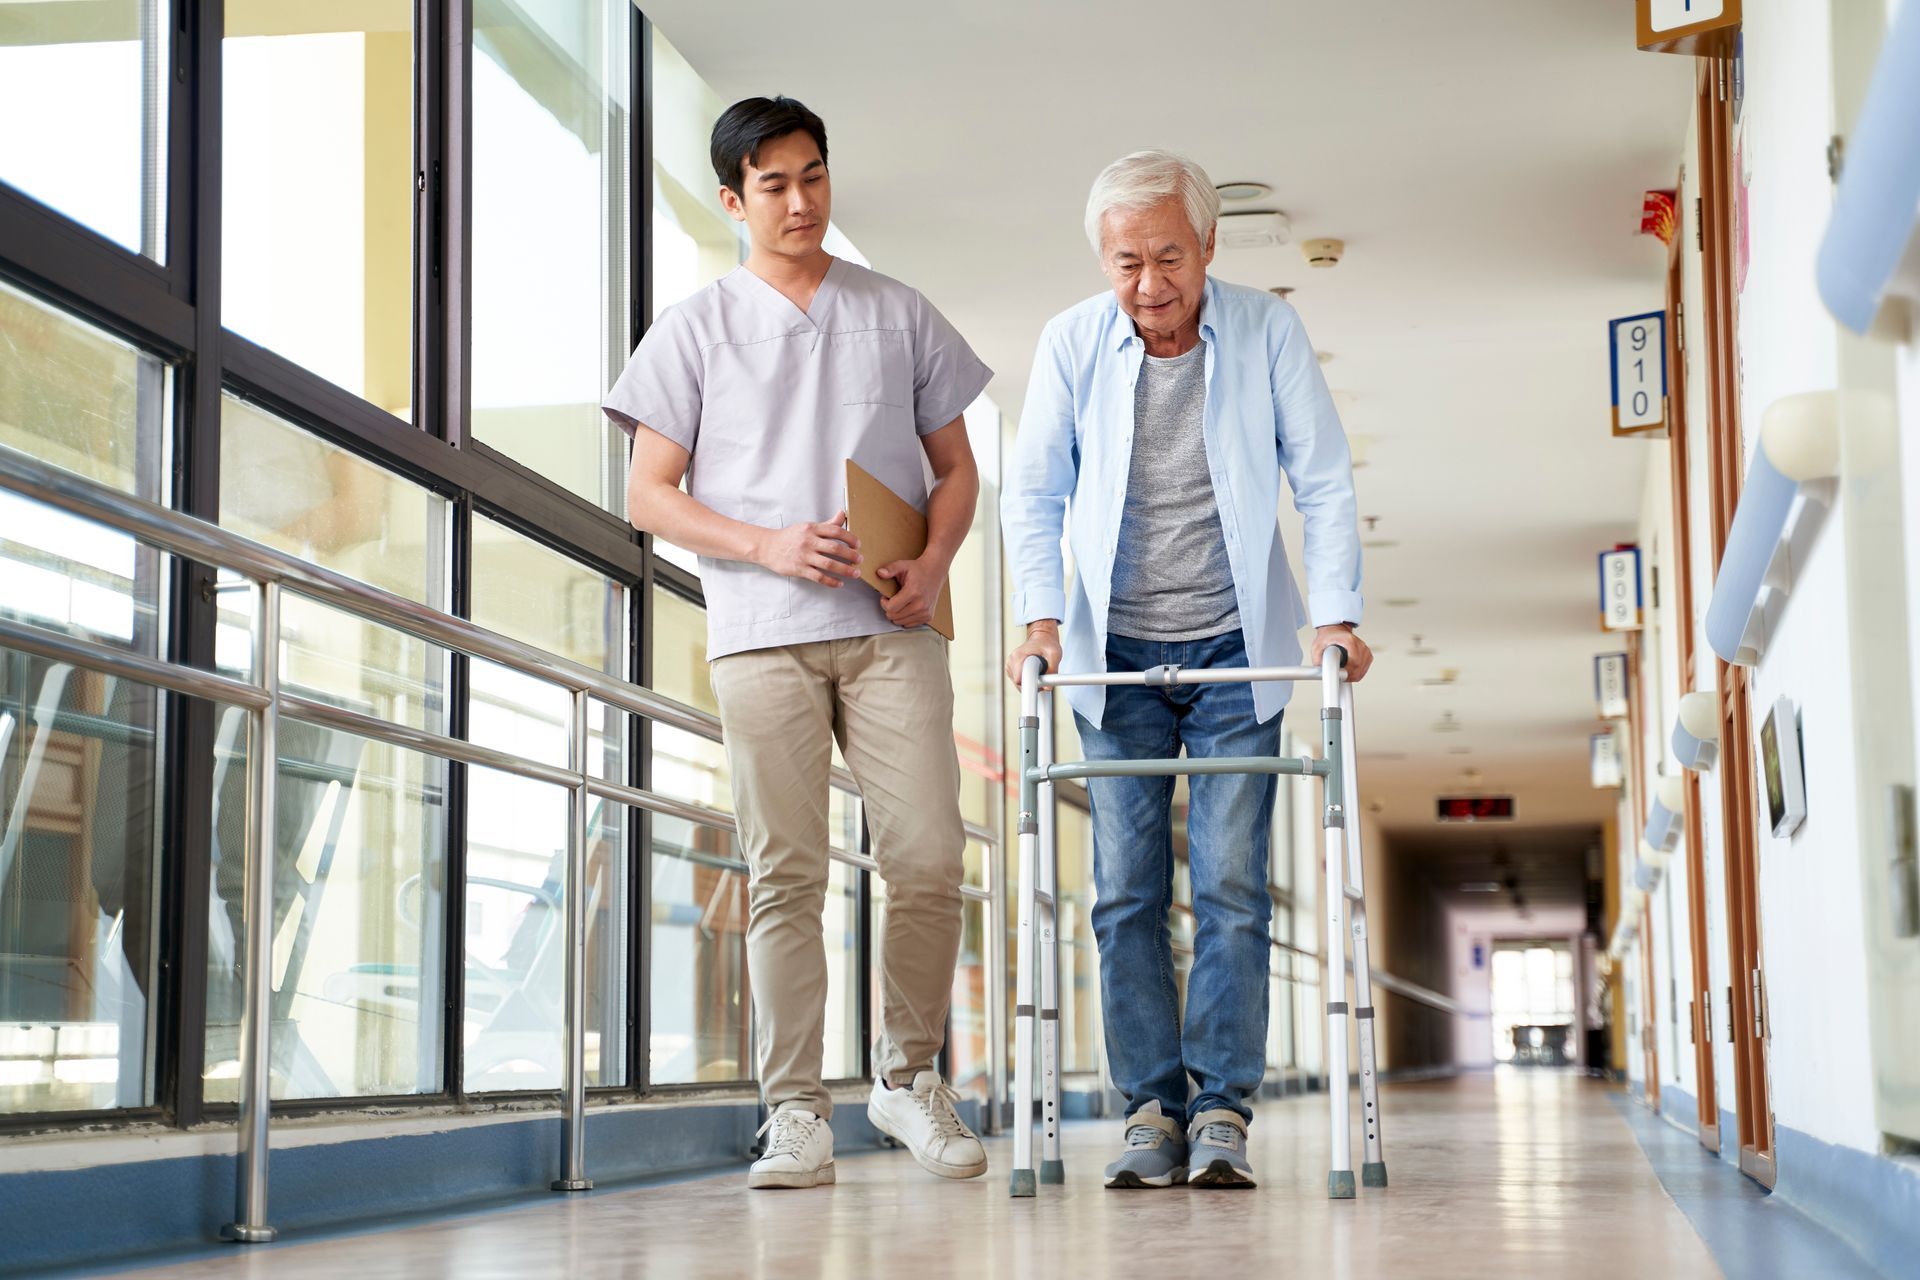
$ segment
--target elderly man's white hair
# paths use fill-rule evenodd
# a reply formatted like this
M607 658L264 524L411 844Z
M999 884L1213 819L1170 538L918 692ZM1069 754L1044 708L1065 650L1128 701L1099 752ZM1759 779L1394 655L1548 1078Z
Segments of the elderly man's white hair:
M1092 184L1085 216L1086 233L1097 255L1103 253L1102 224L1106 214L1113 211L1138 212L1156 206L1171 197L1180 199L1200 243L1204 246L1217 221L1221 205L1219 194L1207 173L1197 163L1172 151L1142 150L1123 157L1106 167Z

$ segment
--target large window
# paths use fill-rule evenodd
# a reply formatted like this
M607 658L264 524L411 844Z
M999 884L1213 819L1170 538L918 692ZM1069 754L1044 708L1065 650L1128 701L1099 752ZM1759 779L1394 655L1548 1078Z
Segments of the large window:
M600 400L632 349L628 266L629 138L628 4L622 0L517 7L485 3L474 6L473 107L473 430L476 437L587 500L624 515L626 441L599 410Z
M167 109L172 84L171 5L164 0L91 0L87 3L0 4L0 122L0 179L134 252L164 261Z
M653 127L651 300L655 314L731 271L745 256L743 231L720 206L708 147L713 123L728 104L707 85L656 26L651 40Z
M437 758L281 717L274 838L273 1093L278 1098L319 1098L430 1093L441 1090L447 764ZM444 609L449 591L447 503L440 497L286 420L229 394L221 401L221 524L235 532L424 605ZM430 732L445 732L448 662L445 651L288 591L282 598L281 685L289 693ZM209 893L206 1098L220 1102L237 1097L243 984L243 904L247 758L252 749L244 710L226 706L216 717L213 760L214 860ZM217 586L216 658L227 673L251 680L254 592L250 582L223 574Z
M151 1023L155 1005L158 802L166 781L159 746L164 730L165 701L149 686L0 648L0 1113L139 1107L152 1102ZM162 362L90 325L0 283L0 443L146 500L164 497L169 378ZM122 535L0 491L0 616L151 656L161 647L162 558Z
M652 143L649 283L652 317L733 270L745 258L746 244L743 228L722 210L709 153L709 140L714 121L728 104L698 75L657 27L651 29ZM654 546L661 557L693 574L699 571L693 554L656 538Z
M627 0L438 6L383 0L336 6L262 0L0 3L0 225L27 233L0 235L0 443L137 501L174 510L427 611L453 615L616 679L648 672L657 691L712 714L697 561L662 544L655 558L622 518L626 445L597 409L642 324L741 263L746 240L718 203L706 139L725 103ZM199 548L179 559L0 487L0 620L94 648L81 662L0 648L0 1126L43 1126L71 1112L198 1127L242 1099L242 1027L263 1016L271 1100L297 1111L555 1090L566 1058L566 923L576 905L586 916L586 1083L606 1092L689 1085L752 1090L754 1023L746 951L748 887L722 745L586 698L585 760L576 755L576 698L549 682L446 649L285 584L279 589L277 740L265 761L246 695L161 692L126 654L171 664L175 681L259 681L260 588ZM1003 422L985 399L967 412L987 492L948 587L967 625L952 653L971 888L987 887L1006 807L995 476ZM853 1080L869 1071L887 887L862 867L862 804L844 777L829 788L824 1075ZM999 946L986 904L968 898L953 993L950 1074L978 1096L988 1075ZM1098 1030L1084 861L1063 878L1071 1062L1094 1062ZM561 771L573 769L715 811L706 821L645 813L590 795L581 833ZM249 765L270 767L273 785L265 920L247 916ZM248 940L269 955L261 1009L246 1005ZM458 738L533 765L455 762ZM586 882L568 883L576 834L586 843ZM834 227L829 251L865 262ZM471 49L447 45L470 20Z
M148 1029L153 977L156 799L161 783L156 746L159 699L151 688L0 649L0 1095L0 1111L50 1111L142 1106L151 1100Z
M146 501L165 501L172 375L167 365L140 349L0 281L0 443ZM48 627L124 645L150 656L158 653L162 558L129 537L0 491L0 611Z
M565 879L570 821L567 792L557 786L514 775L474 769L468 785L466 934L469 974L485 973L484 983L469 977L465 1020L467 1089L478 1091L556 1088L560 1085L563 1037ZM472 618L476 623L594 669L624 676L626 652L625 589L603 575L481 515L473 520ZM618 1083L625 1078L626 979L622 961L627 930L625 808L595 799L590 802L588 843L587 1078L591 1085ZM478 660L471 663L470 737L478 743L563 766L571 761L572 699L557 687ZM589 771L601 777L624 778L628 716L597 703L589 703Z
M223 231L222 314L224 324L398 417L411 419L413 402L414 6L406 0L364 0L351 6L306 4L288 0L226 0L223 60Z

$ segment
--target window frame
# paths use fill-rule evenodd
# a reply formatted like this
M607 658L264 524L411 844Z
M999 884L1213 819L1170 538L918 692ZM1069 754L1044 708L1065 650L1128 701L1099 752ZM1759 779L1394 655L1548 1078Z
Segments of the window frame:
M221 324L224 10L221 4L170 0L171 60L175 86L166 107L166 259L156 263L0 181L0 277L165 361L173 371L170 472L164 497L178 512L218 522L220 399L229 392L449 500L451 613L470 614L474 512L480 511L615 580L627 594L627 678L651 680L649 594L655 571L649 543L622 520L463 433L471 403L472 0L414 2L413 364L415 422L404 421ZM193 1125L234 1115L237 1107L204 1100L207 920L211 836L213 707L168 692L162 758L168 776L153 874L159 901L150 1107L0 1114L0 1134L68 1126ZM558 1093L468 1095L461 1087L467 766L447 761L443 1051L440 1089L420 1094L275 1101L276 1114L293 1115L382 1107L546 1103ZM628 4L631 200L627 287L636 342L648 314L651 123L649 23ZM163 656L209 668L213 658L212 570L176 558L164 589L170 619ZM593 1087L590 1094L638 1099L649 1093L641 1033L647 1022L644 931L635 929L626 943L628 1066L621 1082ZM631 920L646 920L648 815L630 812L627 830ZM469 660L455 653L450 661L448 734L463 739L468 731ZM647 722L634 716L625 781L646 787L650 738ZM670 568L667 578L697 597L698 585Z

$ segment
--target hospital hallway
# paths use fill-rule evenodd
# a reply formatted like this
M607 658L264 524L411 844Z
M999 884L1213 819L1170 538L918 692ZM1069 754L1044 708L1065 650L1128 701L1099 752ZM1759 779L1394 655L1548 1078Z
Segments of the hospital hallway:
M1920 1277L1920 0L377 0L0 0L0 1276L876 1277L1851 1278Z

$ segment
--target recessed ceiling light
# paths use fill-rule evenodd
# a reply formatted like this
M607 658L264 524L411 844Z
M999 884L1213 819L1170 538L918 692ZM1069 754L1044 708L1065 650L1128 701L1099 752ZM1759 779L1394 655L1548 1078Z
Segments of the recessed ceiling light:
M1369 539L1363 541L1363 549L1390 549L1399 546L1399 541L1390 539Z
M1249 181L1232 181L1215 185L1221 200L1233 201L1259 199L1272 195L1272 188L1267 184Z
M1404 598L1389 598L1383 602L1387 607L1398 608L1414 607L1420 603L1417 598Z
M1408 651L1408 655L1418 657L1434 656L1437 651L1422 644L1422 637L1416 633L1412 638L1412 646Z
M1464 746L1456 746L1447 748L1447 754L1462 756L1471 754L1472 748Z
M1459 732L1463 727L1454 717L1452 711L1443 711L1441 718L1431 726L1432 732L1443 733Z

